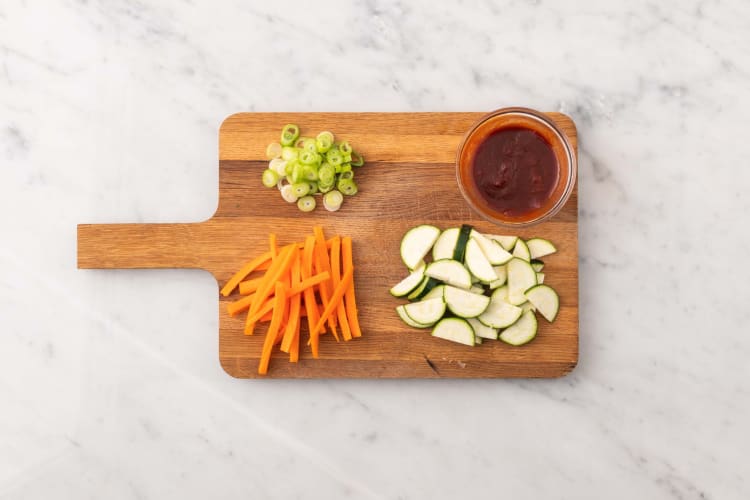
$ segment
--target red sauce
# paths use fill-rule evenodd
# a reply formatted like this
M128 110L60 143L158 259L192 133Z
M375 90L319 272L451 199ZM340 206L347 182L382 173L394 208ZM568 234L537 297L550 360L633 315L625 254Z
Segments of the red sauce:
M551 196L558 182L559 170L558 161L550 144L541 135L531 130L516 127L501 129L491 134L478 146L472 167L472 175L478 191L482 197L494 210L507 216L522 216L540 208Z

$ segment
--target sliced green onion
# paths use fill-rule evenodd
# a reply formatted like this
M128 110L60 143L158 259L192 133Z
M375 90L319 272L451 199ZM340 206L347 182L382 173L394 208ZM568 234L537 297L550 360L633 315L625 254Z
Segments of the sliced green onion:
M267 146L266 153L267 158L271 159L280 158L282 150L282 145L276 142L271 143Z
M352 155L349 153L344 153L346 154L342 154L343 162L344 163L351 163L352 159Z
M310 188L309 184L306 182L300 182L298 183L294 183L291 185L293 194L298 198L304 197L309 194Z
M319 181L318 186L318 188L321 193L326 193L330 191L334 188L334 184L321 184Z
M288 184L284 186L283 186L281 190L280 190L282 198L289 203L293 203L297 201L297 198L292 191L292 185Z
M284 167L284 175L287 177L291 177L293 173L294 169L294 167L298 165L299 161L297 159L294 159L287 161Z
M293 184L298 183L304 180L303 171L304 168L302 164L296 163L293 168L290 180Z
M343 194L348 196L352 196L356 194L358 190L356 183L352 179L340 178L337 185L338 190L342 192Z
M264 171L262 175L262 182L264 186L270 188L275 187L279 180L279 174L275 171L269 168Z
M304 166L303 169L303 176L305 180L310 181L314 181L318 180L318 175L317 168L314 166Z
M288 161L289 160L295 159L297 158L299 154L299 150L296 148L290 146L282 147L281 158Z
M317 153L317 144L315 139L309 138L305 138L303 141L302 148L307 151L314 152L312 153Z
M292 124L288 124L284 126L281 135L281 139L280 141L282 146L289 146L293 144L295 140L299 137L299 126Z
M352 160L351 162L352 166L357 167L361 166L364 164L364 160L363 156L358 153L354 151L352 151L351 156L352 156Z
M331 211L337 211L340 207L343 202L343 195L338 190L333 190L326 193L323 197L323 204L326 210Z
M318 177L321 184L328 184L332 185L335 180L335 169L329 164L325 163L320 166L318 173Z
M340 178L343 179L352 179L354 178L354 174L353 171L349 170L350 171L343 172L341 173Z
M316 205L316 202L313 196L304 196L297 201L297 205L300 210L304 212L309 212L315 209Z
M299 161L305 165L309 165L318 164L320 156L317 152L313 152L306 150L302 150L299 155Z
M349 145L348 141L344 141L339 144L339 148L340 152L346 155L347 154L351 154L353 150L351 146Z
M309 186L310 186L310 190L309 194L315 194L319 192L318 183L314 181L310 181L312 182L308 182Z
M270 161L268 168L274 171L281 176L282 175L286 175L285 172L286 161L280 158L275 158Z
M294 146L299 149L303 149L304 141L308 139L310 139L306 137L298 137L298 138L295 142Z
M318 152L323 153L327 152L331 147L333 145L334 137L332 133L328 131L323 131L317 135L316 140L316 147Z
M343 163L341 167L341 173L347 173L352 171L352 168L350 163Z
M342 156L341 152L335 149L330 149L326 154L326 158L328 163L335 167L341 164L343 160L343 156Z

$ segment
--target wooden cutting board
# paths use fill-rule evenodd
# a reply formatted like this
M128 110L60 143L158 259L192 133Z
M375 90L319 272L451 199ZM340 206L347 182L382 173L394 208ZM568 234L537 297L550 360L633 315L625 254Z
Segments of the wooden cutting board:
M471 222L480 231L503 233L471 212L457 188L454 163L457 146L467 130L484 113L239 113L226 118L219 131L219 205L213 217L205 222L172 224L83 224L78 227L78 268L200 268L210 271L221 285L246 261L266 250L269 232L277 232L280 244L301 240L316 225L323 225L327 235L350 235L354 242L356 292L363 338L337 343L329 334L321 338L320 359L312 359L309 348L302 348L299 364L289 363L284 353L274 353L268 377L317 378L556 377L570 372L578 361L578 298L577 189L561 212L549 222L518 232L524 238L539 236L552 240L560 252L545 259L546 282L560 294L561 308L554 325L540 318L538 337L526 346L513 347L494 340L473 348L430 337L429 332L405 327L393 309L404 301L391 297L387 290L407 274L399 259L399 244L404 232L415 225L427 223L445 228ZM262 187L259 175L267 166L265 150L286 123L297 123L308 135L329 129L365 155L366 165L355 172L360 193L346 200L341 210L331 214L320 206L309 215L282 201L277 190ZM255 378L265 327L252 337L243 335L244 317L229 318L225 310L228 299L219 296L219 361L229 375L244 378ZM556 113L548 113L577 147L576 128L570 117Z

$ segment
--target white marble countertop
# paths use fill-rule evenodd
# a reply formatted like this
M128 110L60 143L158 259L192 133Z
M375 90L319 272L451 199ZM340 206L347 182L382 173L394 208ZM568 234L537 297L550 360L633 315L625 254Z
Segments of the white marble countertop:
M322 498L607 498L742 499L750 497L749 288L749 229L750 3L743 1L658 1L346 2L241 2L103 0L1 1L0 10L0 499ZM80 271L75 268L77 222L192 221L210 217L217 203L217 129L224 116L237 111L342 110L426 111L489 110L508 105L567 112L576 120L580 136L580 364L570 376L553 380L429 381L250 381L228 378L217 362L216 284L207 273L191 271Z

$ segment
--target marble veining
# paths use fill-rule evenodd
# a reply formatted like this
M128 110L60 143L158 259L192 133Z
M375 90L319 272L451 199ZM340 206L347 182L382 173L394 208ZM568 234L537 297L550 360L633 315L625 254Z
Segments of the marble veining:
M597 2L501 1L416 2L374 1L305 3L294 0L276 3L108 0L4 0L0 10L0 498L385 498L601 498L742 499L750 497L750 422L747 256L750 252L747 125L750 114L750 3L739 0ZM210 217L217 204L216 140L221 119L236 111L418 111L491 110L508 104L561 111L575 118L580 136L580 364L571 375L557 380L441 381L241 381L226 377L216 359L215 282L199 271L77 271L75 225L80 222L193 221Z

